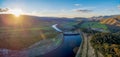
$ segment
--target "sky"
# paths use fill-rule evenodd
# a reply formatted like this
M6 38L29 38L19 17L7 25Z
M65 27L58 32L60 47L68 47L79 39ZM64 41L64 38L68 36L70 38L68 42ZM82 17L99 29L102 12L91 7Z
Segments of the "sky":
M0 8L7 8L12 10L13 9L23 9L21 10L25 13L24 14L32 15L41 16L58 17L69 17L69 18L73 17L71 18L76 17L87 17L98 16L111 15L115 15L120 14L120 0L0 0Z

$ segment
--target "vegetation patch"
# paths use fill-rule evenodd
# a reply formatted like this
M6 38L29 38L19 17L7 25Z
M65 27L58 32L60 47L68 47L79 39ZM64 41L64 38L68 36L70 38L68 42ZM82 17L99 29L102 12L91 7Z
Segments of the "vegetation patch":
M50 39L55 38L58 34L58 32L57 32L53 29L50 27L46 27L48 28L44 27L42 28L31 28L23 29L25 28L19 29L14 29L10 30L12 29L2 30L0 32L0 48L14 49L17 50L26 48L35 43L41 40L46 39Z
M96 50L101 52L105 57L120 57L120 35L119 37L120 33L120 32L116 33L98 33L93 36L91 40L92 45Z
M95 28L100 28L106 30L108 29L107 26L98 22L84 22L83 25L82 23L80 27L83 28L90 28L88 27Z

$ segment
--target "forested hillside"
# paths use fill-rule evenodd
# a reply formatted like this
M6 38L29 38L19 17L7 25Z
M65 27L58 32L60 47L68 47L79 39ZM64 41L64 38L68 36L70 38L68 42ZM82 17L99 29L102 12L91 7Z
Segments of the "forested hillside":
M120 33L120 32L116 33L98 33L93 36L91 42L94 48L99 51L106 57L120 57L120 35L119 37Z

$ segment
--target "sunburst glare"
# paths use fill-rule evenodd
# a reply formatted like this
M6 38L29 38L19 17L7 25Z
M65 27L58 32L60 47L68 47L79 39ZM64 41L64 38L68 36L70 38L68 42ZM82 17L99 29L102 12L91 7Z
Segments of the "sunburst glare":
M12 9L11 8L10 13L16 16L17 17L18 17L23 13L22 9Z

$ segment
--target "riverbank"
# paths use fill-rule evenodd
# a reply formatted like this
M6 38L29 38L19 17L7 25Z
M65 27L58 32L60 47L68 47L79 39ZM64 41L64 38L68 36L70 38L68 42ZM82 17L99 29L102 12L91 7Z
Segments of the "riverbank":
M50 39L42 40L38 43L40 44L36 44L36 43L32 45L33 46L27 49L21 50L16 50L4 49L0 49L0 57L34 57L41 54L44 54L51 51L51 50L55 50L54 49L60 46L62 39L61 38L58 38L54 39Z
M92 47L90 42L92 35L90 35L86 33L80 32L81 38L82 38L82 42L80 47L77 53L76 57L104 57L102 54L97 51Z
M63 37L60 38L60 36L62 36L62 35L59 35L59 37L55 39L51 39L51 40L50 39L48 41L47 40L43 40L43 42L41 42L41 44L38 45L35 45L35 46L34 45L29 49L29 57L35 57L36 56L42 55L47 53L59 47L62 43L63 42ZM47 41L47 42L46 42ZM42 45L42 46L41 46Z
M58 28L57 29L57 24L55 24L51 26L52 28L56 30L56 31L60 33L56 38L51 40L51 43L49 39L47 42L49 43L46 43L46 40L41 41L44 42L42 44L43 46L40 45L41 42L39 42L29 47L30 49L29 50L29 54L30 56L28 57L33 57L41 55L43 55L52 51L58 48L59 46L60 48L60 46L63 42L63 34L61 32L63 31L61 30ZM44 45L44 43L45 43L45 44Z
M36 42L36 43L32 45L27 48L20 50L16 50L4 49L0 49L0 57L33 57L43 54L47 53L57 48L62 44L63 38L63 34L62 33L58 33L60 34L54 38L45 39L41 40L38 42Z

